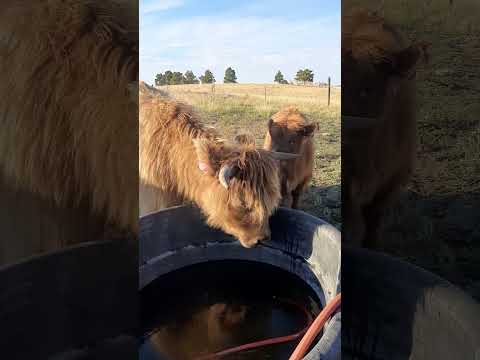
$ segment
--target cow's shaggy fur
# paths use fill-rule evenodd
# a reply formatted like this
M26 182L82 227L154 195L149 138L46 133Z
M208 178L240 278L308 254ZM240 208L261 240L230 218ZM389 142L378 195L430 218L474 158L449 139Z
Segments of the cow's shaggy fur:
M230 144L220 138L214 129L203 126L192 108L181 103L158 96L140 93L140 143L139 164L141 187L149 187L150 191L155 192L174 201L163 205L157 202L157 206L162 207L171 205L176 201L188 200L195 203L203 210L209 225L218 228L237 237L244 246L251 247L263 238L268 237L270 233L268 219L280 201L280 184L276 162L267 151L255 148L252 144ZM220 182L218 176L221 168L226 165L234 170L227 190ZM154 210L143 207L142 214Z
M138 145L137 119L138 108L135 84L138 78L138 2L127 0L94 1L90 0L42 0L31 2L19 0L5 0L0 15L0 66L3 75L0 85L0 174L3 194L18 192L36 199L29 205L25 202L22 209L13 210L15 204L10 204L8 212L14 217L22 218L25 227L36 221L35 214L50 212L48 220L23 238L16 230L0 252L0 262L82 241L94 240L91 236L102 236L110 226L117 231L137 232L138 220L138 172L135 158ZM77 224L69 230L66 217ZM10 224L6 221L2 221L2 234Z
M298 208L301 196L308 186L312 178L314 159L314 148L313 137L317 124L308 122L303 114L296 107L288 107L281 110L272 116L268 123L268 129L264 141L264 149L299 154L299 158L292 161L281 161L280 166L281 179L282 205L287 207Z
M408 43L400 33L378 16L358 8L351 15L344 15L342 22L342 79L342 115L345 121L342 126L342 175L343 235L345 241L374 248L380 246L380 228L382 217L385 211L410 178L413 168L416 149L416 137L415 70L422 51L422 45ZM373 119L371 126L364 128L357 127L365 120L359 118Z

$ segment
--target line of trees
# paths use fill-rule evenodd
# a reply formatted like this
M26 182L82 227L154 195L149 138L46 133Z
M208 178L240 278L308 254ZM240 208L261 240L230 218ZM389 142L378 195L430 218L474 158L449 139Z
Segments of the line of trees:
M168 70L163 73L157 74L155 80L155 86L185 84L197 84L201 82L203 84L212 84L216 82L215 78L212 72L207 69L204 74L197 78L191 70L186 71L185 74L176 71L174 72ZM314 76L313 71L307 68L298 70L295 77L295 81L305 84L308 82L313 82ZM237 83L237 78L235 70L229 66L225 71L224 79L224 83ZM274 81L275 83L284 84L289 84L280 70L275 74Z
M164 73L160 73L156 75L155 81L155 85L159 86L163 85L186 84L198 84L199 81L191 70L186 71L185 74L178 72L173 72L169 70Z
M156 86L168 85L187 84L196 84L200 83L207 84L211 84L216 82L215 78L212 72L208 68L204 74L197 79L194 73L190 70L186 71L185 74L178 72L173 72L168 70L163 73L156 74L155 83ZM237 83L237 79L235 70L230 67L225 70L224 83Z
M302 69L298 70L295 77L295 81L302 82L305 84L308 82L313 82L314 78L314 74L313 71L307 68L308 69ZM274 82L276 83L283 84L288 84L288 80L285 80L284 76L280 70L278 70L274 78Z

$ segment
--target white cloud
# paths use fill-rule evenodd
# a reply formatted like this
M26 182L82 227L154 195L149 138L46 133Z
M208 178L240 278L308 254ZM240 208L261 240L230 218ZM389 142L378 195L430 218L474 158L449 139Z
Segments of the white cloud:
M225 68L231 65L236 71L239 82L272 82L276 70L281 70L287 79L292 79L299 68L311 68L315 74L315 81L326 80L327 76L332 76L332 81L337 84L340 80L340 18L322 18L297 21L273 18L267 19L255 17L234 18L206 17L198 17L180 21L154 24L143 27L140 33L141 51L142 56L141 60L140 78L151 83L156 73L169 69L149 59L168 57L171 63L170 69L180 71L193 70L198 76L208 68L213 71L217 81L222 81Z
M140 0L140 13L145 14L163 11L182 6L185 2L182 0Z

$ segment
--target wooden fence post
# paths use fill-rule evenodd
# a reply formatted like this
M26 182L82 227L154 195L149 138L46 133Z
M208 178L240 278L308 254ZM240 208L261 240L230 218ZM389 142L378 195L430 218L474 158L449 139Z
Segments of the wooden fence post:
M331 92L331 80L329 76L328 78L328 106L330 106Z
M212 105L215 101L215 83L212 83L211 94L212 92L211 99Z
M267 105L267 89L268 88L264 87L264 92L265 106Z

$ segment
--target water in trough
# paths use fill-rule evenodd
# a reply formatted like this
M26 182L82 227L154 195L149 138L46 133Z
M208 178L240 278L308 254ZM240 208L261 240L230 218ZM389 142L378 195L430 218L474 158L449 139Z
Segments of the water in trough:
M306 326L307 318L305 311L313 317L321 310L317 296L309 286L296 276L281 269L263 263L240 260L221 260L189 266L172 272L157 279L141 291L141 318L143 335L140 350L140 360L187 360L243 344L274 337L287 335L300 331ZM287 360L300 339L292 342L273 345L224 356L225 360L240 359L244 360L263 359Z

